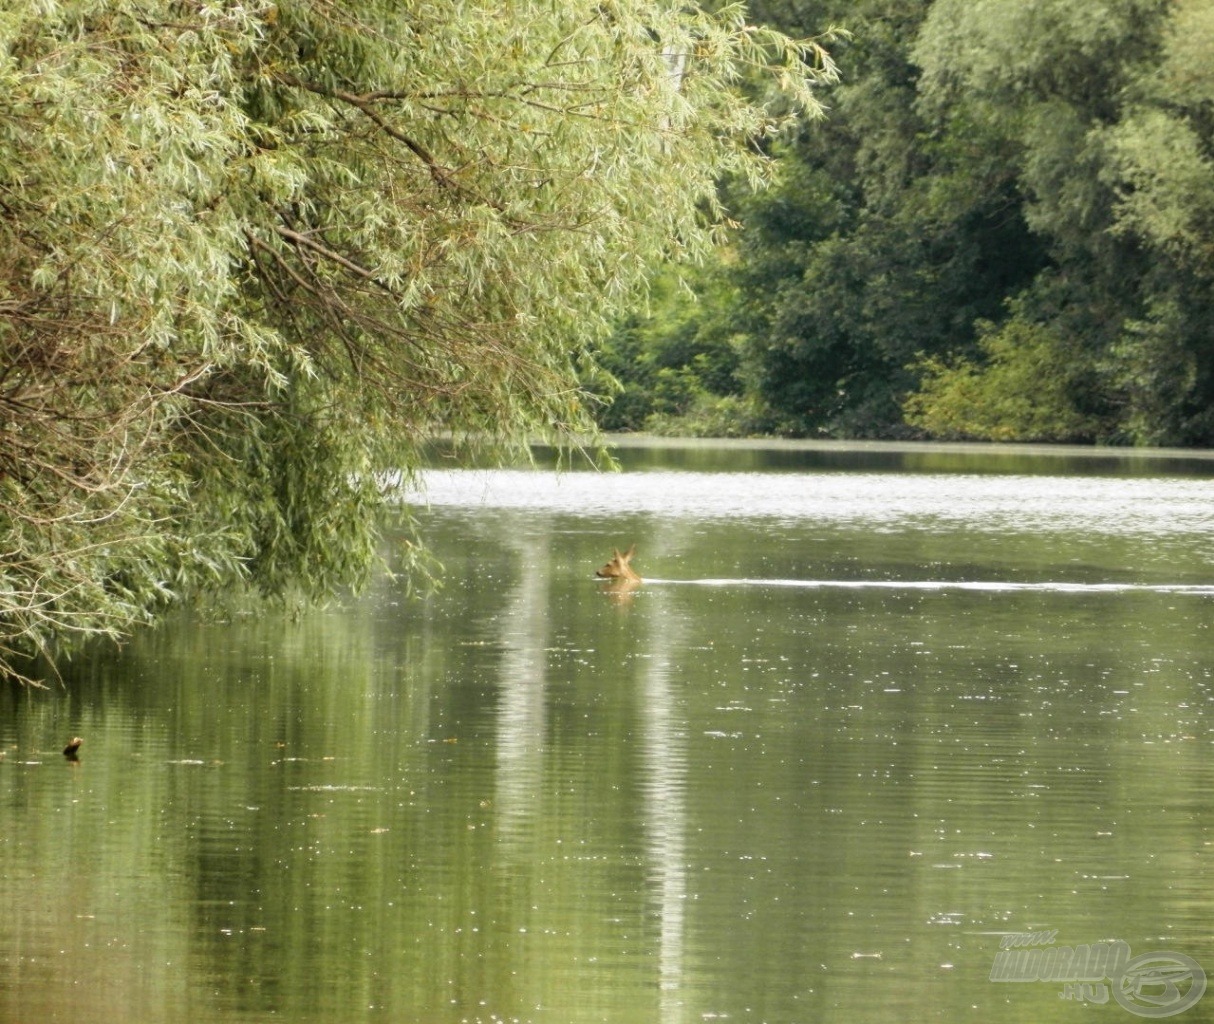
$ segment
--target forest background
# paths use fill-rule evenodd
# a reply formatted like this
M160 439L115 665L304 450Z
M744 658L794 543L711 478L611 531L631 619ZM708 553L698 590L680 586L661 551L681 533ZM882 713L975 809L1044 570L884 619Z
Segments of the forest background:
M939 438L1208 447L1214 438L1214 5L1204 0L764 0L751 6L752 17L797 36L836 23L850 34L830 44L842 81L824 92L829 114L770 144L780 175L776 187L756 194L727 181L724 202L739 225L711 259L693 271L658 273L649 307L623 320L599 355L624 388L598 415L605 429L710 436L766 434L845 438Z

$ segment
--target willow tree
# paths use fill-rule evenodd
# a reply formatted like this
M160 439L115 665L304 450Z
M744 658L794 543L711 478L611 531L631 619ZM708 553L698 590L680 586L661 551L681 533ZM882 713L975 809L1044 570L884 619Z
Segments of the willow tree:
M736 5L710 13L673 0L249 0L19 0L0 9L0 503L0 672L16 675L19 656L96 634L120 635L170 601L205 587L249 586L273 594L297 586L314 595L364 580L371 567L384 488L415 465L420 442L440 430L511 445L539 434L573 436L590 426L582 387L595 373L589 345L657 259L697 257L720 228L715 186L722 174L764 176L761 141L790 117L818 108L812 85L834 73L820 47L749 26ZM753 99L756 72L779 94L779 114Z

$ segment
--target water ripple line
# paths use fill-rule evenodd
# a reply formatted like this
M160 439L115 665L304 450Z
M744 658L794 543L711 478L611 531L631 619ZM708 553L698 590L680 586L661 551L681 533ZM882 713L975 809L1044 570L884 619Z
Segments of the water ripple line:
M724 587L733 586L756 586L813 589L873 589L938 591L955 590L993 592L1100 593L1155 593L1214 596L1214 584L1147 583L1089 583L1062 581L1017 582L1011 581L915 580L885 580L775 579L747 578L657 579L646 577L645 584Z

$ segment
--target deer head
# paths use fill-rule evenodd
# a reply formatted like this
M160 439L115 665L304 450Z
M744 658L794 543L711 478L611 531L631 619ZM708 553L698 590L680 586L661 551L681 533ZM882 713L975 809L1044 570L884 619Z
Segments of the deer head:
M608 579L621 586L627 586L634 587L642 582L641 577L630 567L630 562L635 553L635 543L623 554L618 549L614 549L614 557L603 566L595 572L598 577Z

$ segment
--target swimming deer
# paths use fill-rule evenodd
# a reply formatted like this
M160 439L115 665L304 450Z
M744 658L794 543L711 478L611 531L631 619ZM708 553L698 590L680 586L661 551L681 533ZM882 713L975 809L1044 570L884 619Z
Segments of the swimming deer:
M641 584L642 578L630 567L630 562L635 554L635 543L623 554L618 549L614 549L614 557L603 566L595 572L597 576L611 581L607 589L613 592L624 592L633 590Z

